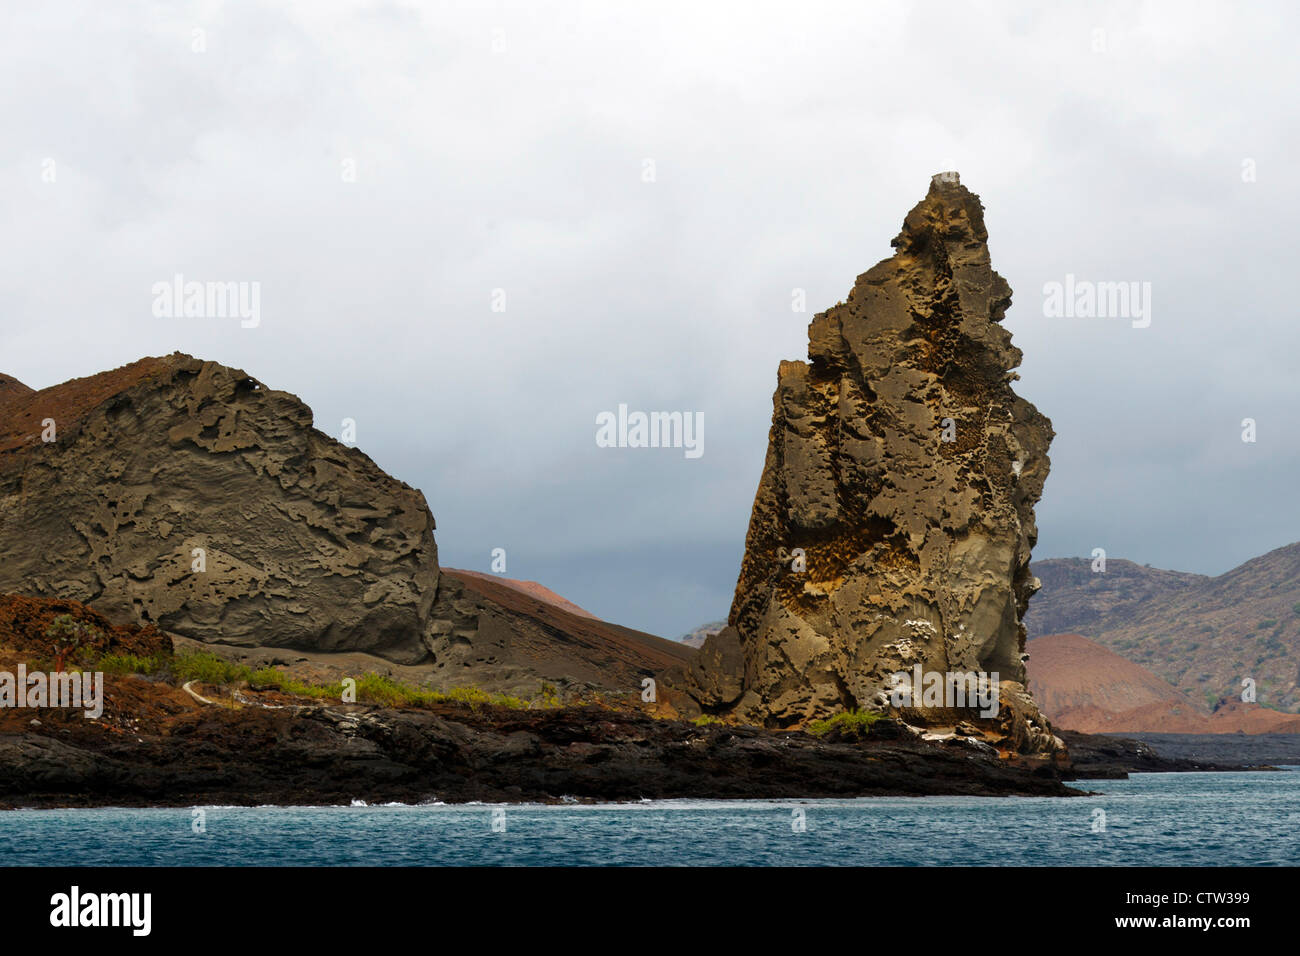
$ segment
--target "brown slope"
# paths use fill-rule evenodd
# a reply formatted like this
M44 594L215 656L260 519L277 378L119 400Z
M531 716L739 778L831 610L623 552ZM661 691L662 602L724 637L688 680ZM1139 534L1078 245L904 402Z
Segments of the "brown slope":
M118 626L93 609L75 601L32 598L11 594L0 594L0 647L23 651L34 651L51 659L58 653L57 641L46 632L58 617L69 617L89 629L76 648L77 652L92 656L112 652L146 657L158 653L171 653L173 643L153 626L140 627L136 625Z
M172 368L167 358L147 357L125 366L86 377L75 379L37 391L6 375L0 383L0 457L41 443L42 422L47 418L54 419L59 433L66 435L75 430L103 403L121 393L152 379L162 379Z
M1067 632L1081 633L1158 675L1209 708L1221 701L1239 699L1244 678L1254 679L1260 704L1280 711L1300 713L1300 544L1292 544L1251 560L1215 578L1148 568L1113 559L1107 562L1106 573L1094 573L1084 558L1035 562L1033 569L1044 585L1031 604L1026 621L1031 636Z
M520 592L579 616L598 619L596 615L591 613L537 582L514 579L473 571L461 569L444 568L443 570L462 576L474 577L479 579L499 582Z
M4 407L8 401L20 398L32 394L34 390L11 376L0 373L0 414L3 414Z
M1044 713L1061 728L1088 733L1143 732L1184 733L1261 733L1300 732L1300 716L1283 714L1237 700L1226 703L1210 714L1161 677L1077 634L1041 636L1031 644L1027 667L1033 692Z
M618 692L640 693L642 679L652 673L689 660L695 652L679 643L575 613L491 577L443 568L444 582L440 586L439 605L455 606L464 616L472 613L476 620L475 638L451 649L447 668L441 659L435 662L440 678L453 677L463 683L468 679L488 689L517 690L535 689L538 680L590 686Z
M1138 665L1077 634L1061 634L1039 638L1032 646L1028 666L1034 694L1049 717L1057 717L1082 707L1094 706L1106 711L1119 712L1150 704L1188 704L1185 698L1167 682Z

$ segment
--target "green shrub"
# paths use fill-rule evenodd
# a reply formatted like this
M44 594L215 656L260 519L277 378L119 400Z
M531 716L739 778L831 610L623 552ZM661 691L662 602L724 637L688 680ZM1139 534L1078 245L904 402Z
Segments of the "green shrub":
M268 666L253 670L247 666L230 662L208 651L196 649L185 649L173 656L162 653L147 658L126 654L110 654L100 658L97 668L106 672L154 675L169 674L179 685L192 681L218 686L247 682L254 690L277 690L285 693L315 698L342 697L342 683L324 685L308 683L291 677L277 668Z
M109 653L103 655L92 665L94 669L107 674L138 674L151 676L165 673L171 668L173 661L171 654L160 652L146 657L125 653Z
M252 673L248 679L251 688L258 690L276 690L283 693L314 698L341 698L343 690L342 683L325 685L308 683L291 677L283 671L273 667L264 667Z
M287 674L273 667L263 667L251 673L248 678L249 685L254 689L283 689L288 680Z
M453 688L444 695L433 692L425 692L432 695L433 699L444 699L459 703L467 704L475 709L485 705L504 707L511 709L527 709L529 705L527 701L515 696L502 693L490 694L475 686L461 688Z
M103 633L92 625L78 620L69 614L60 614L53 619L43 632L43 636L53 643L55 652L54 671L63 671L65 661L101 638Z
M363 675L357 682L356 689L358 702L364 701L378 704L382 706L393 707L409 702L409 689L405 688L386 676L371 672Z
M809 726L809 731L816 736L824 736L834 729L839 729L840 733L847 736L864 737L869 734L871 725L881 719L884 715L875 712L858 710L850 710L836 714L830 718L813 721Z
M475 686L453 688L446 693L413 687L396 681L389 677L371 672L364 675L357 681L357 699L389 707L412 706L428 706L435 703L450 702L467 705L476 710L483 706L494 706L512 709L528 709L529 702L516 696L501 693L491 694Z
M219 686L248 680L253 676L250 668L227 661L207 651L187 649L175 655L173 663L173 670L179 683L194 681Z
M475 686L460 688L453 688L447 695L448 699L458 703L468 704L472 707L477 707L490 702L490 697L486 692Z

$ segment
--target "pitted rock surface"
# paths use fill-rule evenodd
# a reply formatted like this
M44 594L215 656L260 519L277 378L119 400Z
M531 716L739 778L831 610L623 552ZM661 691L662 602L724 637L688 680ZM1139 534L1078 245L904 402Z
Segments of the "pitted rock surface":
M770 726L788 726L850 708L881 705L892 674L921 665L928 671L986 671L1023 685L1024 613L1036 583L1028 568L1036 533L1034 510L1048 472L1052 424L1010 388L1022 355L1001 323L1012 298L1009 285L991 266L981 202L949 173L934 177L928 195L908 213L891 257L859 276L846 301L814 317L809 328L809 360L780 363L766 462L756 496L728 627L708 640L681 685L703 710Z
M422 493L387 475L370 458L313 428L311 410L293 395L265 387L242 371L177 353L35 392L10 379L0 383L0 590L82 601L119 620L154 623L172 633L220 643L370 651L395 661L413 663L427 658L430 615L440 581L432 518Z

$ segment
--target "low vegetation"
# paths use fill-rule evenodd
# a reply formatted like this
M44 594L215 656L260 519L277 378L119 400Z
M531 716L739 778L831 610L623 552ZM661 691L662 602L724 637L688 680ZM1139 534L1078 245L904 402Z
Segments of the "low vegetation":
M159 654L151 656L142 656L126 653L106 653L95 661L94 669L109 674L128 674L132 673L150 676L167 672L175 659L171 654Z
M862 738L868 735L873 724L885 716L881 713L859 710L850 710L836 714L829 718L812 721L809 725L809 731L816 736L824 736L837 728L841 735Z
M90 666L107 674L136 674L181 685L191 681L219 688L245 685L258 691L275 691L289 695L322 700L342 700L347 689L343 682L317 683L300 680L275 667L253 668L226 660L208 651L187 649L175 654L161 654L145 657L131 654L109 653L100 657ZM385 675L370 672L355 678L355 701L389 707L419 707L448 702L462 704L475 709L487 706L521 709L559 706L558 692L550 685L543 685L536 702L513 695L487 692L477 687L457 687L445 692L412 686Z
M64 670L65 662L86 646L102 638L101 632L93 626L77 619L72 614L59 614L45 629L43 635L53 646L55 652L54 671L59 672Z

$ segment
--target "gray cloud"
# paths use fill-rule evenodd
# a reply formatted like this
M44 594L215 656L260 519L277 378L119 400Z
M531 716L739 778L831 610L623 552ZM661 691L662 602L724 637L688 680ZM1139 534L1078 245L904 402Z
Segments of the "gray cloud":
M985 202L995 264L1016 290L1007 322L1026 356L1020 390L1054 420L1058 433L1040 521L1039 557L1107 551L1113 556L1209 573L1300 537L1293 491L1299 448L1290 365L1300 339L1288 290L1300 193L1289 165L1300 143L1294 108L1296 11L1286 5L1096 4L1072 11L884 5L659 5L629 11L602 5L92 4L76 17L38 3L16 3L0 35L3 113L0 368L37 387L176 349L239 366L310 403L323 430L354 417L362 449L429 497L445 564L486 569L492 547L507 548L511 576L537 579L606 618L671 636L726 613L762 462L778 361L805 355L807 320L845 296L855 277L880 259L933 172L953 166ZM150 287L174 274L262 283L262 326L242 330L237 320L153 318ZM703 412L706 454L595 447L595 415L618 405ZM1092 280L1152 282L1154 318L1146 330L1121 320L1045 318L1042 286L1069 273ZM1240 442L1241 418L1258 419L1259 442ZM792 289L806 289L809 313L791 312ZM495 288L506 290L506 312L490 311ZM1242 182L1244 160L1256 162L1257 182ZM655 182L642 182L643 160L655 161Z

